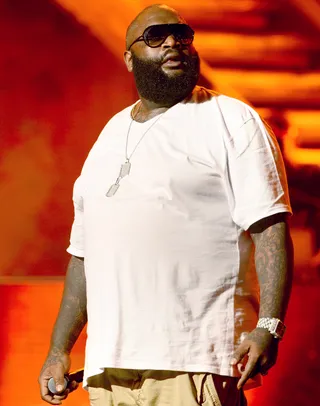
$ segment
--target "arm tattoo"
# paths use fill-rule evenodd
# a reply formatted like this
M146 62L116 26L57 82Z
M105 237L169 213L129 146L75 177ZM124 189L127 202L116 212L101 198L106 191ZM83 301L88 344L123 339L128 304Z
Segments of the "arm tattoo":
M72 257L69 263L65 281L64 290L59 312L53 331L50 349L51 358L55 358L64 353L70 353L75 343L87 321L87 313L86 306L87 302L86 297L86 282L84 268L84 262L82 258Z
M291 290L293 269L293 247L287 223L283 214L278 214L266 218L254 224L249 230L255 246L255 262L260 288L260 308L259 317L276 317L283 320L285 316Z

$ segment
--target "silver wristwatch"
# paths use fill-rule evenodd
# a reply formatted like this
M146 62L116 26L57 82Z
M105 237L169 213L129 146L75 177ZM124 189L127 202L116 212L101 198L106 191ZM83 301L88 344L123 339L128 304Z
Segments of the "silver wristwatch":
M271 318L265 317L259 319L256 327L259 328L264 328L268 330L274 337L280 340L283 338L286 328L284 324L280 319L276 318Z

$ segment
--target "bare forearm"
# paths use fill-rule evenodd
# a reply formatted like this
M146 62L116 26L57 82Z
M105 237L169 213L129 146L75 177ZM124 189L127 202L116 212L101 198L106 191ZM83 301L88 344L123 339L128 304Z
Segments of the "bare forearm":
M66 276L63 295L58 316L52 334L50 349L50 353L53 354L70 353L75 343L87 321L86 298L86 282L84 270L84 263L82 259L74 257L72 257L69 264Z
M255 261L260 289L260 308L259 317L275 317L283 320L285 316L291 291L293 267L293 248L288 226L285 221L277 221L277 215L267 219L257 227L253 227L252 237L255 245Z

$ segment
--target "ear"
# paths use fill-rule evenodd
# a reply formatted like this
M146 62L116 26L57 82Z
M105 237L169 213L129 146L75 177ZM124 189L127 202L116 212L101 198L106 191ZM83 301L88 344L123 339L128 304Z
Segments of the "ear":
M126 65L129 72L132 72L132 55L130 51L126 50L124 53L124 61Z

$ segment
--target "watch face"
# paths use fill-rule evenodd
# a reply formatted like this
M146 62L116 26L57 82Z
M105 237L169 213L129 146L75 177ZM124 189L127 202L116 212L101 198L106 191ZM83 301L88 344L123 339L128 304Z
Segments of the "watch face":
M274 326L273 327L273 332L277 337L282 338L285 332L286 327L280 320L276 320L276 322Z

